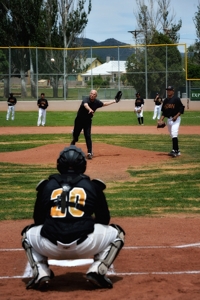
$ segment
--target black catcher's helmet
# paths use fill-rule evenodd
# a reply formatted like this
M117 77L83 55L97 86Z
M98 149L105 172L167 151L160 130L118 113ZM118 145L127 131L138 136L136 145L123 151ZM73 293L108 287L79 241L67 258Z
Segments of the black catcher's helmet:
M78 173L84 173L86 169L86 166L87 162L84 154L81 149L73 145L70 146L65 148L64 149L61 153L60 151L60 155L57 160L57 170L62 174L66 173L71 170L72 171L74 171Z

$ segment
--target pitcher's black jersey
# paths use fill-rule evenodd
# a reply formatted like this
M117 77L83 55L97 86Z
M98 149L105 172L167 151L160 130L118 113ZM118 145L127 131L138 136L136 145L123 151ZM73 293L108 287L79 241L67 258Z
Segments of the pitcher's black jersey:
M82 102L77 113L77 117L84 119L91 119L93 116L93 114L89 114L87 109L84 106L84 105L86 102L89 106L94 112L99 108L103 107L103 102L102 102L98 99L94 99L94 101L90 101L89 95L88 97L85 97L85 98Z

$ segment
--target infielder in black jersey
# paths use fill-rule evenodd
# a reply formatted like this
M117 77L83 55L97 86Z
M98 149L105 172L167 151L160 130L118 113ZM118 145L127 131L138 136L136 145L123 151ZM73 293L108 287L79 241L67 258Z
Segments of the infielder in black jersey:
M7 101L8 107L6 116L6 120L9 120L10 116L11 113L11 120L14 120L15 116L15 106L17 102L16 96L15 98L13 94L14 93L10 93L10 95Z
M144 99L142 98L141 97L139 92L137 92L136 95L135 105L134 112L135 112L137 116L139 126L140 125L144 125L143 109L144 103Z
M167 124L168 130L172 139L172 151L168 154L171 156L175 157L180 155L179 147L178 142L178 137L179 129L181 121L181 116L184 112L184 107L179 97L174 96L174 88L173 86L169 86L166 88L167 92L167 98L164 100L161 111L162 111L162 115L158 123L162 123L165 117L167 118Z
M159 121L161 114L161 110L163 101L162 98L161 98L159 93L156 93L156 97L154 99L155 106L154 107L154 111L153 120L155 120L157 118Z
M77 113L74 123L73 135L73 139L71 143L71 145L75 145L79 138L79 136L82 130L83 130L87 148L88 153L87 156L88 159L92 159L93 154L92 149L91 129L93 116L96 110L101 107L110 105L116 103L116 100L106 101L103 102L96 98L97 96L97 91L95 90L91 90L89 96L84 99L81 104Z
M39 107L38 116L37 126L40 126L42 123L42 126L45 126L46 120L46 110L49 104L48 103L47 99L45 99L45 94L43 93L41 93L41 97L39 98L37 102L37 106Z
M97 179L90 179L85 173L87 163L86 158L81 149L73 145L64 149L60 154L57 160L57 167L58 173L52 175L47 179L40 182L37 187L37 195L33 214L34 224L24 228L22 232L22 245L26 252L28 260L32 269L33 277L31 281L27 283L27 289L40 289L47 285L54 276L48 264L48 259L64 260L75 259L93 258L94 261L86 273L86 279L100 288L112 288L112 283L110 279L105 276L109 268L116 258L124 244L125 233L119 225L109 224L110 220L110 214L104 192L106 185L101 181Z

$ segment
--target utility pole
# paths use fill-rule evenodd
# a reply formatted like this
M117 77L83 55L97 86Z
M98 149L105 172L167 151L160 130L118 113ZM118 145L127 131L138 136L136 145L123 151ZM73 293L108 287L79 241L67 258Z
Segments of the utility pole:
M134 36L136 45L136 50L135 53L137 57L137 38L140 33L144 31L140 30L133 30L131 31L127 31L130 33Z

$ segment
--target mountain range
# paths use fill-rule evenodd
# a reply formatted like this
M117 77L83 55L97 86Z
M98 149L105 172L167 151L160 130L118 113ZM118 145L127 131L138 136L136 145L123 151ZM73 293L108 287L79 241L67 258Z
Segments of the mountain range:
M106 62L107 57L110 57L110 60L118 60L118 54L119 56L119 60L124 61L126 61L129 56L134 52L134 49L129 47L125 48L118 48L118 46L124 46L128 44L123 43L112 38L106 40L102 42L97 42L93 40L86 38L82 38L81 41L82 47L93 47L92 50L92 55L94 57L98 57L102 62ZM87 50L86 49L88 57L90 57L91 55L91 49ZM97 49L95 47L106 47ZM117 48L109 48L113 46Z

